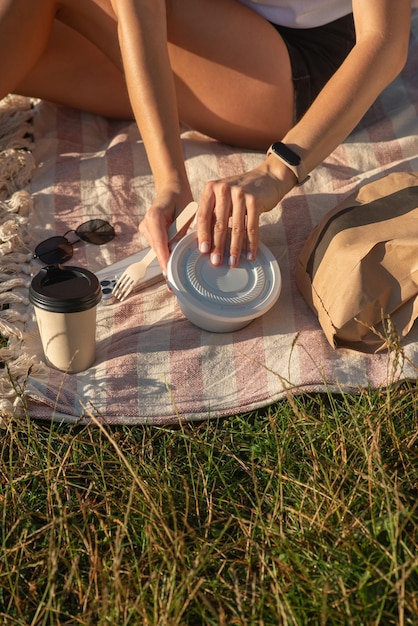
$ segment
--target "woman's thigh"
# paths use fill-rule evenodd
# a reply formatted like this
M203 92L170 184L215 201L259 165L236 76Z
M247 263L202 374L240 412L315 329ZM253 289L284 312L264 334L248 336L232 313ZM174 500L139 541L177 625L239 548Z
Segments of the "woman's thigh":
M58 3L54 0L15 0L6 17L16 32L12 32L6 47L3 57L10 59L7 65L11 70L8 88L16 93L38 97L93 112L114 117L133 117L123 75L117 35L117 25L109 0L64 0ZM36 18L36 37L31 40L32 25ZM34 10L31 19L21 19L30 10ZM19 37L21 41L18 50L13 50ZM0 28L5 28L3 18ZM19 68L15 63L19 58Z
M264 149L288 130L293 120L293 87L289 55L281 37L269 23L236 0L166 0L170 58L175 76L179 115L182 122L213 137L233 144ZM78 0L66 0L59 16L66 24L54 20L48 44L39 60L17 87L17 92L47 99L105 115L120 117L132 117L120 62L116 57L117 31L109 0L83 0L81 12ZM110 48L106 54L106 42Z
M269 23L236 0L168 0L167 5L171 63L175 74L180 115L185 123L209 135L233 144L264 149L273 141L282 137L293 123L293 88L290 61L287 49L280 35Z
M15 92L24 95L36 97L104 116L127 119L133 119L124 76L118 67L92 43L77 31L67 25L55 20L53 24L46 50L37 63L16 87Z

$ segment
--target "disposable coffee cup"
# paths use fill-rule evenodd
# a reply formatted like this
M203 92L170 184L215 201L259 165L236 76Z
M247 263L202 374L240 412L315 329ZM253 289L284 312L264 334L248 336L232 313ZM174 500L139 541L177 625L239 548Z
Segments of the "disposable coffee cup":
M29 300L34 306L35 313L45 357L49 365L69 373L76 373L86 370L94 363L96 354L96 308L101 299L102 294L98 278L91 272L83 268L56 265L43 268L32 278L29 294Z

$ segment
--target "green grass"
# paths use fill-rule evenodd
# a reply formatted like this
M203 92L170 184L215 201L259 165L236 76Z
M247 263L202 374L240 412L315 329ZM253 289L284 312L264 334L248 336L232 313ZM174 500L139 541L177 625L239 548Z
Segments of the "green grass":
M1 516L0 570L0 624L10 625L245 625L402 625L418 623L418 440L417 387L409 383L386 392L366 391L357 396L305 395L285 400L263 412L182 426L175 429L148 427L59 426L32 422L29 417L4 418L0 444Z

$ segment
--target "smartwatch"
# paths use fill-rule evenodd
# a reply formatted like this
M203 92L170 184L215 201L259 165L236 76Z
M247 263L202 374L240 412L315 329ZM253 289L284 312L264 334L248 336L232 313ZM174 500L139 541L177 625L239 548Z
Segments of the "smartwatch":
M309 175L308 175L302 160L300 156L282 142L274 142L267 151L267 156L273 154L289 168L293 172L297 179L298 185L301 185L309 179Z

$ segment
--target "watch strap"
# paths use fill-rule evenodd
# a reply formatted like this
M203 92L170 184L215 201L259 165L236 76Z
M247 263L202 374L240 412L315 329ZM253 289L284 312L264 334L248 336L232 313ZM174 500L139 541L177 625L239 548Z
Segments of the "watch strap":
M272 154L288 167L294 174L297 180L297 184L301 185L307 181L310 177L307 172L303 162L300 156L285 144L281 142L274 142L267 151L267 156Z

